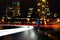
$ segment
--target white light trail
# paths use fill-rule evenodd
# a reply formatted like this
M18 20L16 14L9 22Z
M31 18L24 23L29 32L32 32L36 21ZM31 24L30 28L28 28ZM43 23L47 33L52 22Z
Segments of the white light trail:
M4 36L16 33L21 32L28 30L33 29L33 26L23 26L22 24L22 28L18 28L10 29L0 30L0 36Z

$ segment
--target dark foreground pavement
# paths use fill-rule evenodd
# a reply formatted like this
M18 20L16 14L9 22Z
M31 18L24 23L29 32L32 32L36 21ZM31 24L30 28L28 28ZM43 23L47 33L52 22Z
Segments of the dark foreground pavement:
M28 31L20 32L20 33L12 34L12 35L7 35L7 36L0 37L0 40L60 40L60 31L53 31L51 30L51 31L47 31L45 29L44 30L41 30L39 31L37 30L37 28L34 28L35 29L27 30ZM44 30L45 30L45 31Z

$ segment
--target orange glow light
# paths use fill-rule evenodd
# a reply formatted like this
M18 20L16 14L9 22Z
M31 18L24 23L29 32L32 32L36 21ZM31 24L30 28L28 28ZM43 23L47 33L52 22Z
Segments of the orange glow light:
M28 19L27 17L27 21L30 21L29 17Z
M60 19L58 17L57 22L60 22Z
M4 22L4 19L2 19L2 22Z
M32 22L32 24L35 24L37 22Z

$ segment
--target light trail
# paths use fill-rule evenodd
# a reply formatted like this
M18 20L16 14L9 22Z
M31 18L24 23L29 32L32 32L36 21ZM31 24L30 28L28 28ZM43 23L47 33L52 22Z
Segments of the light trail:
M10 29L0 30L0 37L3 36L4 36L16 33L21 32L28 30L33 29L33 26L25 26L21 25L22 27L23 28L18 28ZM19 27L20 27L20 26L19 25Z

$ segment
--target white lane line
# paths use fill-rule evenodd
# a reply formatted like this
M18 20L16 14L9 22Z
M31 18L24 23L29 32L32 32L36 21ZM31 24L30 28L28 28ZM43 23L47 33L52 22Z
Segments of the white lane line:
M24 27L23 25L23 28L18 28L10 29L0 30L0 36L4 36L16 33L28 30L33 29L33 27L31 26L26 26Z

